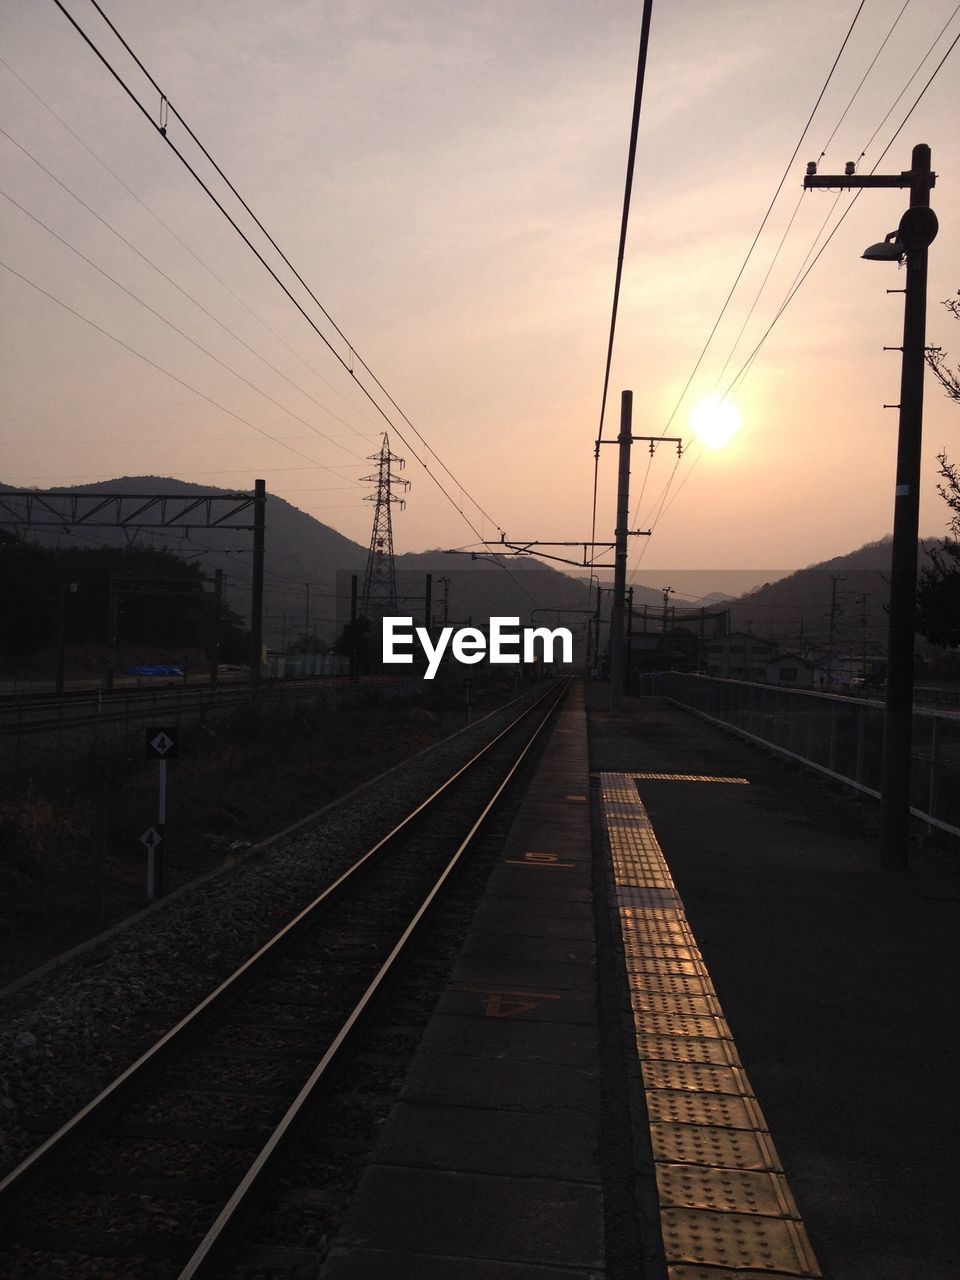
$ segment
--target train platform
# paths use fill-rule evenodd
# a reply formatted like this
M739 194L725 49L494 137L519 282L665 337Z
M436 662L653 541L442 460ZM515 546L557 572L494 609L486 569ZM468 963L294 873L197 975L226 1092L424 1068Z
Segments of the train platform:
M321 1275L327 1280L713 1280L825 1276L835 1280L943 1280L960 1275L960 1248L953 1226L960 1143L951 1129L960 1022L956 1015L957 853L926 851L905 874L879 871L869 809L658 699L627 699L621 713L610 715L606 685L571 694L495 870L448 984Z

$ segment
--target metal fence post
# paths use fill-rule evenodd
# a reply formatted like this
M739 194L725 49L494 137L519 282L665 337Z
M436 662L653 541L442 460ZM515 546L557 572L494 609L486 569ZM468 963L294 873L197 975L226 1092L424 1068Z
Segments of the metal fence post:
M830 704L830 727L828 749L828 766L831 772L837 772L837 747L838 725L837 702L832 700Z
M938 717L933 714L932 719L930 754L928 782L928 801L927 810L928 816L932 818L936 815L937 792L938 750L939 741L938 724ZM928 831L933 829L932 823L928 823Z
M855 778L858 783L863 783L864 773L866 738L866 704L861 702L858 707L857 742L856 767Z

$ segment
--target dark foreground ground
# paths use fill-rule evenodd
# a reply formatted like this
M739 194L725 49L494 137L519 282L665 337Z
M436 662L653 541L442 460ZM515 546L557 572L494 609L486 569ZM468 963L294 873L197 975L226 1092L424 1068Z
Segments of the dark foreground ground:
M960 1127L957 1120L960 1085L960 841L914 848L909 872L886 872L878 867L876 804L857 800L660 700L627 699L620 715L608 713L609 686L590 686L590 770L744 776L749 787L707 782L643 781L638 784L787 1172L825 1276L832 1280L956 1280L960 1275Z

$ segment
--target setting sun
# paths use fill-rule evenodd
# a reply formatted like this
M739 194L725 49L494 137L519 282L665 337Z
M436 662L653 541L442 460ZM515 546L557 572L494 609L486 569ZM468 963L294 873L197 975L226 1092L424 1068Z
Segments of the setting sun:
M700 443L710 449L719 449L729 443L741 425L741 415L733 403L715 394L701 400L693 410L690 416L690 425Z

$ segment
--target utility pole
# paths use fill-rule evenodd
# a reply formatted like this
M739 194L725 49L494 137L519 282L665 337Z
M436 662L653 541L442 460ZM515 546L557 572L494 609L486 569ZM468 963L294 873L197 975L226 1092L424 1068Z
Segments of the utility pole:
M837 604L836 600L837 592L837 583L847 579L845 574L831 575L831 599L829 619L827 663L826 672L826 690L829 694L831 688L834 647L834 627Z
M860 607L861 645L861 678L865 680L867 675L867 593L861 593L857 596Z
M610 712L615 713L620 710L623 686L624 630L624 614L627 560L630 461L632 438L632 416L633 394L629 389L621 392L621 416L620 421L617 514L616 518L613 602L611 617L610 656Z
M432 632L432 573L427 573L425 578L424 619L424 625L428 635Z
M938 232L938 221L930 206L930 192L935 183L929 146L920 143L912 149L911 168L896 175L855 175L852 162L842 177L816 176L816 164L809 164L803 187L887 187L910 188L910 204L896 231L888 234L884 242L867 248L864 256L871 260L906 261L906 274L891 575L881 797L880 857L882 866L903 869L908 865L913 705L913 677L919 511L928 249Z
M75 593L78 588L78 583L61 581L60 585L58 615L57 648L57 659L55 683L55 691L58 695L62 695L64 690L66 616L66 609L68 593Z
M109 581L108 620L108 645L107 664L104 685L105 692L109 693L113 691L115 672L118 654L119 638L118 640L119 626L120 588L116 575L111 574Z
M631 445L634 441L647 442L652 457L658 444L670 442L676 444L679 457L682 452L682 439L675 437L632 436L632 415L633 393L629 389L621 392L621 418L620 431L616 440L619 456L617 513L614 548L614 576L610 639L610 677L611 681L610 712L619 711L623 684L624 621L627 556L627 538L645 531L628 529L630 459ZM599 653L599 583L598 579L597 653ZM601 445L615 442L600 438L596 443L597 455Z
M212 690L217 687L218 679L219 650L223 578L223 570L218 567L215 571L213 620L212 630L209 685Z
M675 592L675 589L671 587L662 588L663 600L662 631L662 635L664 643L667 632L669 600L669 595Z
M597 583L597 599L594 623L594 641L593 666L599 675L601 662L600 651L600 637L601 615L602 591L598 576Z
M255 479L252 581L251 621L251 681L254 686L260 683L262 671L265 532L265 515L266 497L265 480Z
M358 575L354 573L351 577L350 620L349 680L354 681L358 679L357 662L357 622L358 600Z

